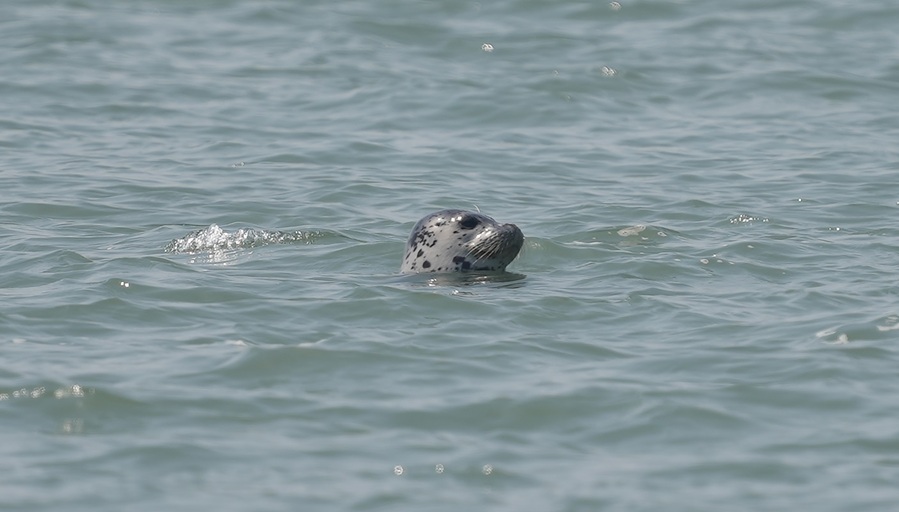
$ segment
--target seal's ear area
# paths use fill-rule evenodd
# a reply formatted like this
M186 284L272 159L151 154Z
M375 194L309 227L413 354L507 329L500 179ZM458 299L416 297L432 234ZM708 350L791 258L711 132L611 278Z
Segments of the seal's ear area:
M476 217L472 215L464 215L460 221L459 220L460 227L467 230L476 228L480 224L480 220Z

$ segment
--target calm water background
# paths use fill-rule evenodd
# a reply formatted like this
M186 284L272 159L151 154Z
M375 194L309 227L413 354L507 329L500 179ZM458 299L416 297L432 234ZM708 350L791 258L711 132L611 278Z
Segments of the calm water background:
M0 326L0 510L555 510L892 510L899 501L899 294L895 281L899 252L899 4L893 1L621 1L502 0L495 2L108 1L8 1L0 21ZM404 241L416 219L437 208L476 207L501 221L518 223L527 236L524 252L509 270L525 278L427 281L397 275Z

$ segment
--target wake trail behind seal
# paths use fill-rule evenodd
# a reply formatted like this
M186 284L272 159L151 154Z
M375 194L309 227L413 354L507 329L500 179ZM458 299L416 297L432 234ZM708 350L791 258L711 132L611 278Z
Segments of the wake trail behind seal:
M273 231L251 228L241 228L234 231L226 231L214 223L206 228L191 232L183 237L172 240L165 247L165 252L174 254L205 255L203 259L211 262L231 260L239 251L275 244L286 244L301 243L310 244L319 239L327 237L331 234L320 231Z

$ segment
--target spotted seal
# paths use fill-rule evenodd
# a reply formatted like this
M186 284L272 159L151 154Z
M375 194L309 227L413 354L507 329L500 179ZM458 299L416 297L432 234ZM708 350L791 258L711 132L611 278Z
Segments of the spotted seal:
M524 235L515 224L501 224L486 215L463 210L448 209L432 213L419 220L413 228L406 246L401 272L406 274L436 272L481 271L503 271L506 267L518 254L523 244Z

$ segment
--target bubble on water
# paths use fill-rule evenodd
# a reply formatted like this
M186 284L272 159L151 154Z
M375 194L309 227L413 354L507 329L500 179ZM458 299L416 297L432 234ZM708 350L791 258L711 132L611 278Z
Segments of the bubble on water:
M40 398L46 393L46 387L41 386L31 389L23 388L12 391L11 396L14 399L31 398L35 399ZM7 399L9 396L7 394Z
M884 320L885 324L876 326L877 330L882 332L887 331L899 329L899 316L895 315L891 315Z
M62 432L66 434L78 434L83 433L84 428L84 424L83 419L79 418L72 419L67 419L62 423L61 428Z
M492 465L488 464L487 464L483 466L482 471L484 475L490 475L493 473L494 469Z
M609 4L610 9L614 11L617 11L621 9L621 5L619 2L615 1L611 2Z
M404 474L404 468L400 465L398 465L393 468L393 471L396 476L400 476Z
M71 397L79 398L85 396L85 392L82 386L76 384L66 388L60 388L54 391L54 397L58 399L66 398Z
M492 44L488 43L483 43L481 47L481 49L485 52L491 52L494 50L494 46Z
M646 229L646 225L637 225L631 227L623 228L617 231L617 235L624 237L635 236L642 232Z
M436 464L435 468L435 472L438 474L442 474L444 472L444 468L443 464Z
M768 218L760 217L747 214L739 214L735 216L730 218L729 221L732 224L743 224L755 222L767 222L770 220Z
M819 331L815 333L816 338L822 339L822 342L833 345L841 345L846 344L850 341L846 333L838 333L838 327L831 327Z

